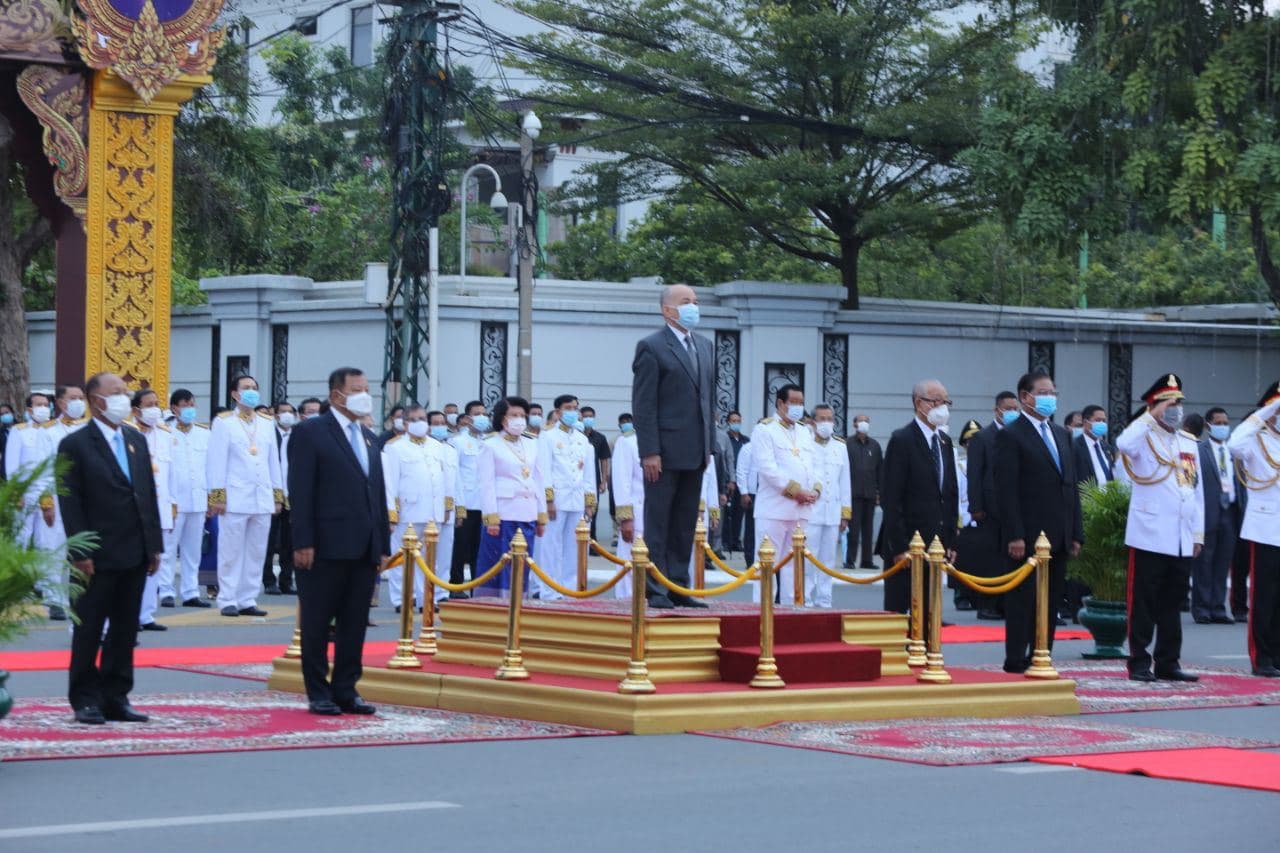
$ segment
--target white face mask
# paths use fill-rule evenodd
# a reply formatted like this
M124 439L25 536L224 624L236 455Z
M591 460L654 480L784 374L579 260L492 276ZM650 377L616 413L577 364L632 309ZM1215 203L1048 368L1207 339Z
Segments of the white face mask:
M455 411L455 413L446 413L445 417L446 421L449 426L456 426L458 419L458 415Z
M523 434L527 425L526 419L522 417L515 417L513 418L508 418L505 423L505 431L510 435L515 436L519 436Z
M117 394L109 396L99 396L105 403L104 417L115 426L121 424L131 411L131 401L128 394Z
M857 433L865 435L870 433L870 423L866 421L861 421L856 424L855 428Z
M815 428L817 435L824 440L831 438L834 431L834 422L823 421L816 423Z
M800 421L804 416L804 408L803 404L789 404L786 409L788 420L793 423Z
M415 438L423 438L429 433L429 424L425 421L412 421L407 424L407 431L409 435Z
M67 416L73 419L78 419L84 416L86 409L86 402L82 399L72 399L67 402L66 409Z
M50 418L51 411L49 406L45 405L31 407L32 420L37 423L46 423Z
M160 422L162 415L161 410L157 407L152 406L140 409L140 417L142 422L149 426L154 426Z
M396 417L393 421L393 427L394 431L399 432L405 432L405 420L401 417Z
M288 429L295 425L297 421L295 413L289 412L282 412L278 417L278 421L281 427L285 429Z
M373 397L367 392L358 392L346 396L346 407L351 413L357 417L362 417L370 415L373 410Z
M944 404L930 410L927 415L927 419L930 424L935 427L941 427L946 425L949 421L950 414L949 407Z

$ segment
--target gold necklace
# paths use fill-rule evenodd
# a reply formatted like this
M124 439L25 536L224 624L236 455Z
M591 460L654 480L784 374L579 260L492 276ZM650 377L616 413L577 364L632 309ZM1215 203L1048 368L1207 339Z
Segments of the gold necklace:
M522 466L521 471L522 477L526 479L530 477L531 472L526 458L523 449L517 451L517 447L521 444L520 436L504 436L507 440L506 445L512 454Z
M249 444L249 454L256 457L258 451L256 444L256 426L253 422L255 418L255 413L250 409L247 420L244 415L237 415L237 419L245 433Z

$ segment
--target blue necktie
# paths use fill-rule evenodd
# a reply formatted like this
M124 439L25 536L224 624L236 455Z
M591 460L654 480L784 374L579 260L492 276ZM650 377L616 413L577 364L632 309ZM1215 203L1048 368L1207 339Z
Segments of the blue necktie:
M1102 452L1100 444L1095 444L1094 449L1100 464L1105 474L1107 483L1114 479L1114 475L1111 466L1105 456Z
M368 472L368 463L359 425L353 422L349 425L348 430L350 437L350 443L362 470L367 476Z
M118 463L127 480L131 483L132 479L128 459L125 441L122 430L117 429L114 439L114 445L115 455Z
M1061 463L1059 453L1054 439L1047 421L1041 422L1041 430L1043 438L1050 452L1057 469L1061 474Z

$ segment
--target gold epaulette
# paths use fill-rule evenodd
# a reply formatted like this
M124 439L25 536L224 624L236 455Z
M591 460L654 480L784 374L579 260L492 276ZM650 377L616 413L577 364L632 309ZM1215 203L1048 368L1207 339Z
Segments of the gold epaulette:
M522 437L527 438L534 440L538 440L538 435L529 431L525 431L522 435Z
M16 424L11 429L21 430L29 428L31 424L27 421L23 421Z
M235 409L229 409L222 412L217 415L219 419L231 417L235 414Z
M201 423L194 423L193 426L208 430L210 429L210 425Z
M384 446L388 446L398 441L405 436L401 435L396 435L389 439L385 442Z
M256 412L254 413L259 417L270 421L274 421L274 416L266 413Z
M758 423L760 425L767 425L776 422L776 420L774 417L762 418Z
M833 436L834 440L845 445L847 442L846 438L839 436Z

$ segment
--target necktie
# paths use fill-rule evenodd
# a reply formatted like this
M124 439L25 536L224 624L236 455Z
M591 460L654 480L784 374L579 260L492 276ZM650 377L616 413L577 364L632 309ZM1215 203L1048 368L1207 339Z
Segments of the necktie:
M940 488L943 483L943 473L942 460L938 436L935 431L931 439L931 448L936 474L938 478Z
M1105 475L1105 481L1109 482L1114 478L1113 471L1106 457L1102 452L1100 443L1095 443L1094 447L1096 456Z
M1225 450L1222 445L1218 445L1217 450L1218 458L1219 476L1226 482L1228 475L1228 470L1225 455Z
M125 441L122 430L117 430L113 441L116 459L127 480L131 483L132 481Z
M367 475L368 473L368 462L366 457L364 443L361 434L359 425L353 422L349 425L348 430L350 438L350 443L362 470Z
M691 335L686 335L685 340L685 348L691 364L695 378L698 376L698 362L695 345Z
M1061 474L1061 463L1059 453L1054 439L1047 421L1043 421L1040 426L1043 438L1048 448L1057 469Z

